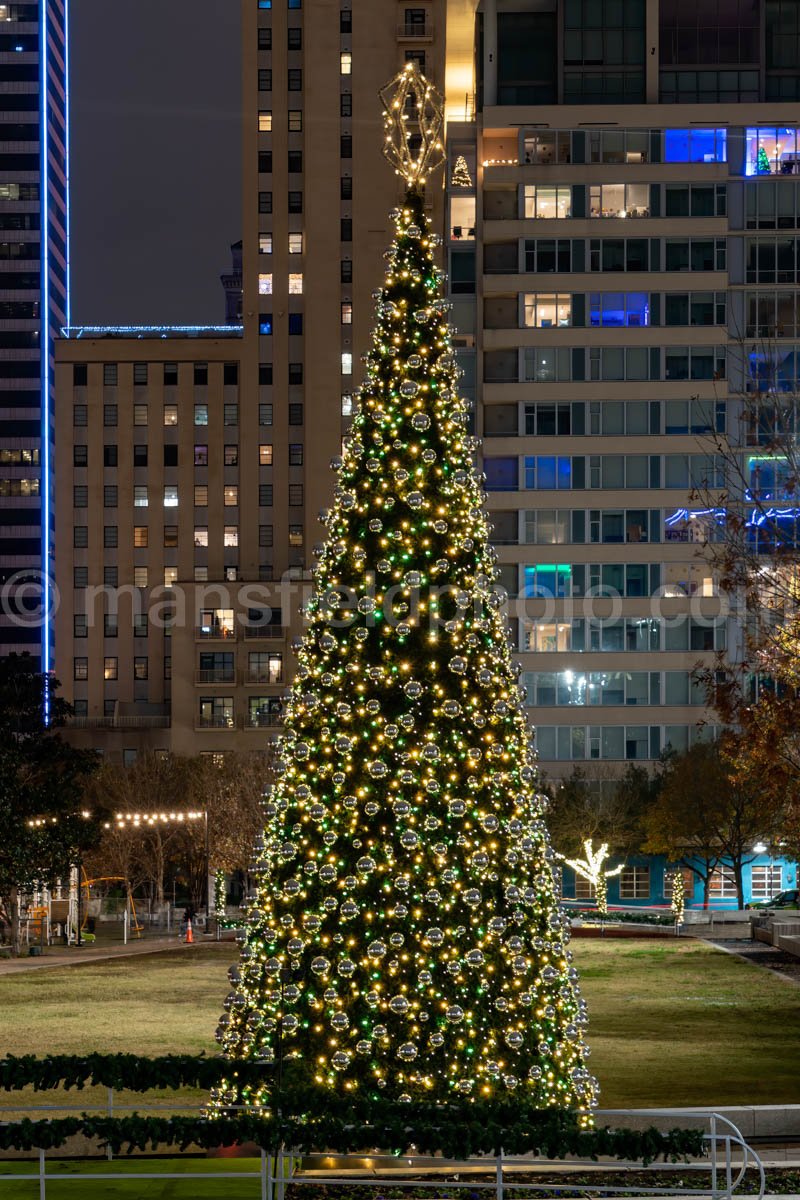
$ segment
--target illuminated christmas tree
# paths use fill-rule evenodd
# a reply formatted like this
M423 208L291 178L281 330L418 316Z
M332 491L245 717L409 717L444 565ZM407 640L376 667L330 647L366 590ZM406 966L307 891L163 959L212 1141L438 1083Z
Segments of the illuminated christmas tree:
M464 155L459 155L456 160L451 179L451 186L456 187L470 188L474 185L469 172L467 161Z
M765 148L761 146L758 151L757 160L757 174L761 175L764 174L771 174L771 168L770 161Z
M225 1056L273 1064L320 1091L410 1100L480 1099L515 1094L537 1108L589 1110L596 1086L585 1064L585 1010L568 946L568 921L558 908L554 871L516 668L512 663L501 599L494 590L495 562L473 458L478 443L467 433L468 405L458 397L458 372L420 184L439 156L440 109L430 86L409 66L387 100L389 119L414 109L418 136L398 117L399 132L387 140L387 153L409 184L376 303L376 325L357 414L345 446L307 617L309 621L285 718L282 772L266 803L268 822L257 868L260 881L218 1036ZM238 1086L234 1068L213 1100L218 1109L237 1103L268 1110L274 1070L265 1066L263 1086Z

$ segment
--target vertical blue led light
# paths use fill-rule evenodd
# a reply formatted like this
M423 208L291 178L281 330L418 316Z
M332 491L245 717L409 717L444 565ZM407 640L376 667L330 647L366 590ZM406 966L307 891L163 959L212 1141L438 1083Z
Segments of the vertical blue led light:
M65 173L66 177L65 198L66 227L65 231L66 251L66 298L65 305L66 325L71 326L71 233L70 178L71 161L70 140L70 40L69 18L70 0L64 0L65 104L65 135L66 139L65 150Z
M50 619L51 599L50 558L51 543L50 530L50 491L51 487L50 438L50 368L49 360L51 332L49 274L50 233L49 224L49 121L48 98L48 63L49 57L47 16L48 0L40 0L40 31L39 44L40 66L40 216L42 233L41 244L40 312L41 328L40 346L41 374L41 472L42 476L41 543L42 619L42 671L49 672L53 669ZM49 690L45 689L45 720L49 721Z

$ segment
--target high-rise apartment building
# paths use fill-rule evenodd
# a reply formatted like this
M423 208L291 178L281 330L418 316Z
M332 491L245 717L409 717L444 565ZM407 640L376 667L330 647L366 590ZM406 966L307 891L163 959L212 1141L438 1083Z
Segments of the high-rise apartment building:
M417 6L368 0L243 0L245 106L242 340L82 337L60 348L59 408L66 445L59 469L60 584L75 597L59 623L59 672L92 744L130 756L144 744L190 752L259 746L275 724L298 627L297 612L334 482L327 467L347 426L370 328L398 185L382 158L378 88L412 56L446 96L448 158L444 185L430 187L431 216L443 235L463 389L473 400L501 574L544 770L558 779L577 766L609 774L708 735L707 714L692 672L719 652L738 653L739 621L729 615L701 553L703 519L696 491L720 478L707 438L714 432L734 439L763 489L770 471L755 433L740 427L738 396L773 369L794 388L800 335L796 310L800 168L800 3L790 0L719 0L694 7L669 0L426 0ZM115 652L99 631L84 638L72 572L91 586L165 587L171 651L157 629L147 655L120 617ZM100 455L104 489L135 516L100 517ZM147 439L136 433L136 405L149 406ZM73 506L88 484L89 521ZM134 519L145 493L151 521ZM106 523L126 545L105 545ZM105 406L115 404L118 425L105 424ZM72 549L77 529L86 529L87 545ZM138 718L162 722L142 736ZM195 422L206 402L208 433ZM170 670L169 689L153 680ZM216 602L206 588L226 585ZM237 404L235 428L224 413Z
M67 0L16 0L0 4L0 230L0 518L0 654L28 652L46 669L52 665L52 634L53 506L51 465L54 445L54 339L67 319L69 286L67 174L68 127L67 80Z

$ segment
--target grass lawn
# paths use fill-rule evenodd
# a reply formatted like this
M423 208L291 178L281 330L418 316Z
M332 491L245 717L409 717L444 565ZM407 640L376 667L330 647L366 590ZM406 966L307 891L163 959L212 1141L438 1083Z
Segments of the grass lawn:
M800 991L773 974L696 941L575 940L573 947L590 1013L591 1067L601 1081L603 1107L651 1107L767 1103L800 1103ZM36 1053L133 1052L147 1054L215 1052L213 1034L227 988L226 971L237 950L230 943L67 968L0 976L1 1052ZM71 1105L104 1100L104 1093L87 1090L69 1095ZM22 1102L29 1093L2 1093L0 1107ZM31 1103L53 1103L53 1094L39 1094ZM154 1095L129 1098L132 1104L156 1099Z
M216 1180L211 1177L214 1172L258 1172L261 1161L253 1159L215 1160L184 1158L158 1162L123 1158L112 1162L48 1162L47 1173L66 1177L87 1174L103 1174L116 1171L140 1175L149 1173L200 1173L209 1175L208 1179L182 1181L149 1179L114 1181L109 1180L85 1181L73 1179L68 1182L47 1182L46 1194L49 1200L259 1200L261 1193L260 1180ZM38 1178L34 1175L30 1182L2 1182L0 1193L6 1200L38 1200ZM32 1174L38 1169L34 1163L0 1163L0 1176L28 1172Z

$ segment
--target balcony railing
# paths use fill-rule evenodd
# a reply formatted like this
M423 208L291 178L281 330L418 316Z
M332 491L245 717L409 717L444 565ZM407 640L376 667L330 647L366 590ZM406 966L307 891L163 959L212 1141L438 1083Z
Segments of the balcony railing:
M235 626L231 627L218 625L204 625L195 628L195 639L235 641L237 636L237 631Z
M200 669L195 672L195 682L198 684L222 684L235 683L236 675L235 668L231 668L211 669Z
M244 636L246 640L285 640L287 632L286 628L282 626L265 624L263 625L250 625L244 626Z
M147 729L170 728L171 720L170 715L160 715L158 716L142 716L92 717L74 716L67 719L67 727L75 729Z
M404 40L428 40L433 38L433 26L431 22L420 23L409 22L400 24L397 28L397 37Z
M245 671L245 683L250 685L279 686L283 685L284 681L282 671L277 677L268 670L259 668L252 668Z
M244 729L272 729L279 728L282 723L282 717L278 714L270 714L266 715L246 715L244 722Z
M236 727L234 716L215 715L207 716L200 715L196 720L196 729L212 729L224 731L233 731Z

